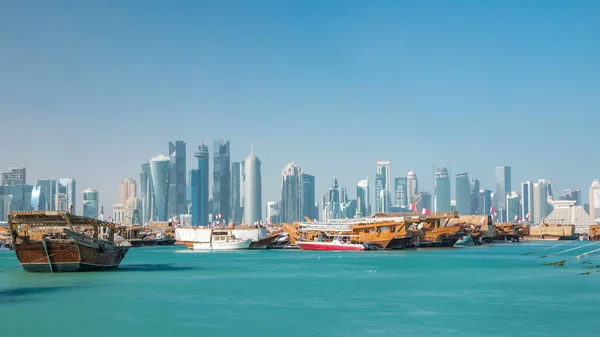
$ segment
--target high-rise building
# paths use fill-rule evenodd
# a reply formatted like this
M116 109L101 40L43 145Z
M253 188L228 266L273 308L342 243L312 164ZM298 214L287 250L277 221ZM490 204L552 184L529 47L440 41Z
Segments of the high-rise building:
M494 202L497 209L506 211L506 196L512 191L511 186L511 167L507 166L500 166L495 168L496 178L496 183L495 198Z
M34 186L30 185L7 185L5 186L0 186L0 197L1 195L3 200L2 202L6 203L6 207L4 208L7 212L10 211L32 211L32 194Z
M595 220L600 217L600 181L597 179L595 179L592 184L589 191L589 214L592 219Z
M136 198L137 196L137 186L135 181L131 178L125 178L120 182L119 193L120 196L119 203L124 204L127 199L132 198Z
M58 202L55 206L55 210L60 211L68 211L73 214L77 214L76 199L76 181L72 178L68 177L66 178L62 178L58 180L56 189L57 195L57 200ZM59 194L62 196L58 196Z
M41 186L37 185L33 186L31 196L31 206L33 211L42 211L46 210L46 204L47 206L45 194Z
M140 174L141 203L142 204L141 209L142 209L141 213L142 223L144 224L154 219L155 219L156 209L156 204L155 204L153 187L151 171L150 166L150 162L142 164L142 170Z
M370 196L368 179L358 181L357 188L357 209L356 216L357 218L371 216L370 203Z
M522 212L521 199L521 195L516 192L512 192L506 197L507 213L507 221L517 221L523 218Z
M291 223L302 220L302 207L303 173L301 168L292 163L288 163L284 168L282 172L282 185L281 208L281 213L282 221L286 223Z
M479 194L479 206L481 210L480 213L483 214L490 214L490 210L492 206L492 196L493 192L491 190L485 189L480 189Z
M391 197L390 193L391 192L386 189L384 189L380 191L380 197L382 208L381 207L381 212L386 213L391 211Z
M410 170L407 174L407 195L408 203L410 204L417 201L416 199L418 194L418 182L416 173L414 171Z
M383 212L383 205L381 197L381 191L385 191L385 176L381 174L376 174L375 185L375 212L378 213Z
M26 168L24 167L22 168L9 168L9 172L5 172L1 174L2 178L2 186L6 186L25 185L26 183Z
M169 151L170 167L168 196L168 217L177 216L187 213L186 192L186 143L182 141L175 141L175 143L169 142Z
M533 207L534 203L533 198L533 182L529 181L521 183L521 197L522 209L521 213L525 221L531 221L533 216Z
M113 207L113 222L121 224L131 224L142 225L142 216L140 210L142 207L142 200L135 197L131 197L123 203L115 204Z
M97 218L99 214L99 196L98 191L89 188L83 191L83 216L91 218Z
M563 197L559 198L562 200L567 200L576 201L575 205L573 206L581 206L581 194L579 189L566 189L565 191L564 189Z
M230 222L230 193L231 189L230 156L230 141L215 141L213 151L213 215L222 215L222 219L226 222Z
M307 174L303 172L301 174L302 189L301 192L301 219L299 220L304 220L305 216L313 220L318 218L318 207L315 208L315 192L315 176Z
M449 212L451 209L451 194L449 173L447 168L441 168L436 171L435 178L436 185L435 198L435 208L436 212Z
M456 190L455 194L456 196L456 209L459 214L464 215L472 214L471 211L471 192L470 181L467 173L460 173L456 175L456 182L455 186Z
M244 215L245 223L250 225L262 220L262 194L261 171L261 162L254 154L251 149L251 154L245 159L245 175L244 188L245 194Z
M400 177L395 179L394 190L394 207L397 207L401 209L405 209L408 207L407 188L407 177Z
M56 192L57 185L56 180L48 179L41 179L43 180L38 180L36 185L41 188L41 193L44 194L45 205L42 209L50 211L55 210L54 203Z
M389 191L391 191L391 184L390 165L390 161L378 161L377 164L377 174L381 175L383 178L384 183L383 188Z
M281 217L280 201L276 200L278 201L271 201L267 202L267 208L266 212L268 221L272 224L278 224L282 222Z
M324 220L331 219L341 219L341 201L340 190L337 178L334 177L331 186L325 194L323 199Z
M239 224L244 221L243 214L243 210L244 208L241 200L244 181L242 179L243 175L241 171L241 162L231 162L231 194L230 192L231 199L230 203L231 209L231 218L234 223Z
M381 191L386 190L390 191L392 187L391 186L390 161L377 161L377 170L375 182L375 212L383 212L383 206L381 198Z
M543 179L533 184L533 223L536 225L540 224L551 212L553 208L551 204L548 201L550 197L548 187L551 183L547 180L543 180Z
M469 214L483 214L481 208L480 210L479 197L480 183L478 179L472 178L470 182L470 197L471 205L470 209L471 213Z
M315 210L315 177L311 175L304 173L302 169L293 163L288 163L284 168L282 172L282 186L281 209L281 217L283 222L292 223L296 221L304 221L304 215L314 220L318 215L318 208Z
M156 207L156 221L168 221L169 217L168 208L170 169L170 158L164 155L154 156L150 161L150 168L152 180L154 198Z
M210 206L211 204L209 194L209 150L207 146L202 143L198 148L198 151L194 155L198 161L198 169L192 171L192 177L191 181L192 189L192 201L192 224L199 226L205 226L209 224L209 215L211 212Z
M421 211L424 209L426 209L430 211L432 210L432 197L431 193L424 191L422 191L418 193L417 198L417 210Z

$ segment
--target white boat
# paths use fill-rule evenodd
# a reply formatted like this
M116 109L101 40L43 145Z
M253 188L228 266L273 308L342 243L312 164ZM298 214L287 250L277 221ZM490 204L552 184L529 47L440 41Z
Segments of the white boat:
M212 230L210 236L207 241L203 242L194 242L193 245L188 249L195 250L231 250L248 249L253 239L239 239L234 236L231 232L231 230Z
M472 243L472 238L471 234L469 234L464 236L463 237L463 238L458 240L455 244L455 246L458 245L468 245Z

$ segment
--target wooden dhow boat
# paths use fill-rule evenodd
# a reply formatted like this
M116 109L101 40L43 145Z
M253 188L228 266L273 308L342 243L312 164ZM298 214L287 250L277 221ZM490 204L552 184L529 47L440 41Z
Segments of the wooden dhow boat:
M64 272L110 270L118 267L130 248L130 246L118 246L114 241L117 225L109 222L75 215L65 212L35 211L37 212L8 212L8 223L13 242L13 248L22 267L28 272ZM102 237L106 234L106 238Z

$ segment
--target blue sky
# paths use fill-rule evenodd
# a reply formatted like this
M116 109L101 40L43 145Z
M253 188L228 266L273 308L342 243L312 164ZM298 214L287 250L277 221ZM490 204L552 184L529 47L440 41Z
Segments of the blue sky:
M493 188L495 165L513 166L513 190L520 181L544 178L555 180L558 188L587 188L600 173L600 161L595 143L600 119L600 3L592 1L237 1L7 1L0 3L0 107L4 144L0 151L0 171L27 163L30 184L39 178L73 176L80 190L90 187L100 190L101 204L110 209L117 200L119 180L129 176L139 181L140 164L155 155L167 152L169 140L185 140L188 145L188 169L196 167L192 153L203 140L211 146L214 139L230 139L234 161L245 158L252 144L263 165L263 201L278 198L281 168L291 160L316 177L318 201L335 173L354 196L356 183L367 176L374 181L377 160L392 160L392 177L415 170L425 191L431 189L432 166L445 159L454 159L453 173L466 172L482 181L483 187Z

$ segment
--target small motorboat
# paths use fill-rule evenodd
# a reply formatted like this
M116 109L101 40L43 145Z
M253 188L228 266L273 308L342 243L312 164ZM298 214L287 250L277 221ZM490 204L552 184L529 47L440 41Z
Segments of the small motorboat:
M464 236L455 243L455 246L469 245L472 244L472 235L470 234Z
M362 244L345 243L339 240L334 240L329 242L315 241L311 241L297 242L298 247L302 250L332 251L364 251L366 247Z
M192 246L187 248L191 250L231 250L248 249L252 243L252 239L247 239L245 240L237 238L231 233L231 230L213 230L211 234L208 242L194 242Z

